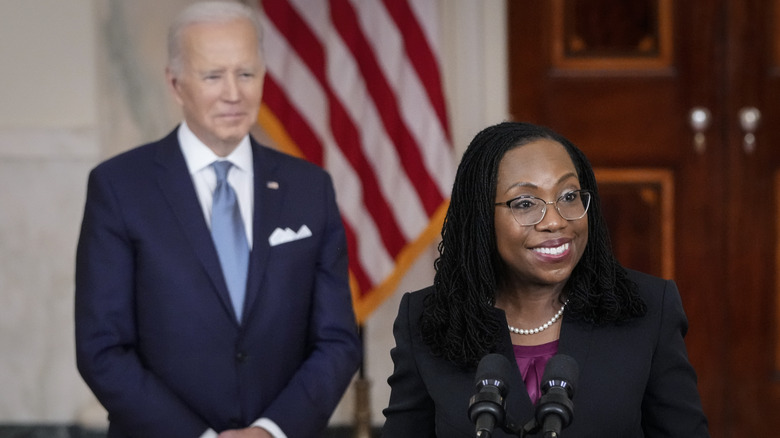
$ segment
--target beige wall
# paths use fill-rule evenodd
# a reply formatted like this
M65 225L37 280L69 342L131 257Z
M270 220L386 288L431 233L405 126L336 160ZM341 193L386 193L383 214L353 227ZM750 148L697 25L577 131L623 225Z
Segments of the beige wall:
M0 405L0 423L71 423L104 424L104 413L77 374L74 361L72 308L74 255L88 170L105 157L165 134L179 120L179 112L168 95L163 78L165 26L177 9L193 0L2 0L0 19L0 59L5 60L0 74L0 199ZM454 138L459 155L479 128L506 118L504 0L442 0L442 42L444 80ZM430 284L435 251L432 246L404 279L397 294L382 305L366 324L366 370L371 383L372 420L380 425L389 393L385 380L392 370L389 351L393 344L391 329L401 291L416 289ZM354 396L350 390L331 421L340 424L352 422Z

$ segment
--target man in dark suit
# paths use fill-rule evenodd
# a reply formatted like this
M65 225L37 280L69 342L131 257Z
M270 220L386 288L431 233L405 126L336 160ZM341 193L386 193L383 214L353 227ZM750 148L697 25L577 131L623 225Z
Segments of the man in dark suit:
M259 145L248 133L257 119L265 70L261 51L259 22L254 10L235 2L194 4L179 16L169 32L169 62L166 75L174 95L183 110L184 122L163 139L128 151L97 166L90 174L84 217L77 251L75 312L77 360L80 373L109 413L109 437L264 437L315 437L323 429L359 365L361 350L348 286L346 241L330 176L317 166Z

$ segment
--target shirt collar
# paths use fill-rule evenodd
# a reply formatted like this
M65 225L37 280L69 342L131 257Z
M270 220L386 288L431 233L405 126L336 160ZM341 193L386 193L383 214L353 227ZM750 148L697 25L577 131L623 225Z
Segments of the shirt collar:
M211 165L215 161L223 159L230 161L236 167L251 174L253 169L252 158L252 151L248 134L242 139L232 153L223 158L218 156L195 135L188 126L185 120L180 125L177 134L180 146L182 152L189 171L191 175L196 173Z

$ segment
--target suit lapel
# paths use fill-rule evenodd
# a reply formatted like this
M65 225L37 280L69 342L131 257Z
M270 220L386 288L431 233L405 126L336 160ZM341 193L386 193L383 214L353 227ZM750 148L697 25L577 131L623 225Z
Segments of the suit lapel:
M157 178L160 188L184 232L193 248L194 252L211 281L213 288L219 296L223 306L234 322L236 319L217 254L188 170L177 139L177 130L174 131L161 141L157 156Z
M268 239L279 220L282 210L284 196L287 189L283 180L278 172L278 163L273 155L269 153L253 139L251 139L253 155L254 176L253 244L251 253L246 296L244 310L243 321L249 320L255 307L254 303L258 298L266 269L270 248Z

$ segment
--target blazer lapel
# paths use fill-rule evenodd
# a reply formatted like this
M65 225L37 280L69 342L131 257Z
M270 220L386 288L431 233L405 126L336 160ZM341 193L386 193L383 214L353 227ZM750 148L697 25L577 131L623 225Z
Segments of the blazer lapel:
M255 307L254 303L258 299L261 286L266 270L270 247L268 239L279 220L281 214L286 187L283 180L277 171L278 165L273 154L266 153L265 149L251 138L253 155L254 175L253 243L250 258L247 289L244 310L243 321L249 319Z
M516 365L512 367L513 373L507 377L506 385L510 388L506 400L507 422L512 424L516 428L522 428L535 414L535 408L530 399L519 369ZM501 335L496 348L496 353L502 354L509 360L511 364L516 364L516 362L510 334L508 330L500 330ZM496 316L503 325L506 326L506 316L502 309L494 308Z
M558 353L567 355L573 358L578 364L580 376L584 373L591 346L593 326L584 322L573 320L564 314L561 331L558 349Z
M161 141L157 156L158 169L157 178L161 191L166 198L180 225L184 231L196 255L211 281L213 288L219 296L223 306L233 321L237 320L234 312L215 248L187 167L174 130L174 131Z
M592 339L592 325L579 322L568 318L564 314L559 341L558 353L571 356L578 363L580 375L582 374L587 360ZM509 394L506 399L507 421L512 423L515 428L521 428L535 416L535 408L527 392L518 367L512 367L514 371L511 376L507 376L507 385L509 385ZM515 359L510 335L508 330L503 330L496 348L496 353L504 354L514 365ZM506 325L506 318L503 311L496 308L496 315L502 323Z

